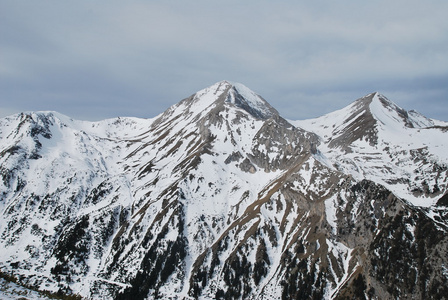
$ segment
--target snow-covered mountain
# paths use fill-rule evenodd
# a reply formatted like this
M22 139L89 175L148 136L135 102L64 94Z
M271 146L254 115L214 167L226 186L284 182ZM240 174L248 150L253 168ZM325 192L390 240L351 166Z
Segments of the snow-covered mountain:
M0 120L0 236L0 272L15 275L24 283L42 290L59 291L96 299L238 299L275 299L412 298L437 299L447 294L448 266L447 175L448 155L445 151L448 124L426 118L413 111L407 112L377 93L361 98L348 107L317 119L302 121L287 121L262 98L243 85L222 81L190 96L153 119L120 118L96 122L77 121L54 112L37 112L14 115Z
M362 98L347 107L316 119L291 122L296 126L300 127L315 133L321 137L322 144L319 149L335 168L358 179L365 178L384 185L398 196L409 201L414 205L429 207L433 205L447 189L448 178L447 173L448 152L446 143L447 139L448 123L427 118L417 112L404 110L379 93L373 93Z

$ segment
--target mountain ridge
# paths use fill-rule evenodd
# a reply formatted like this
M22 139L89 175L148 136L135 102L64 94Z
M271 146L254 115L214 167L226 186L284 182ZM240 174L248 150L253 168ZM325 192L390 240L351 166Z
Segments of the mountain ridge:
M438 184L446 185L446 172L448 157L444 151L443 127L434 126L438 121L431 120L415 112L408 112L378 93L373 93L355 101L350 105L342 109L318 118L301 121L290 121L295 125L316 133L321 139L322 143L320 150L325 156L335 163L337 168L349 173L358 178L367 178L391 188L397 184L403 186L395 191L399 197L410 199L415 205L428 206L434 204L435 199L445 187L439 189ZM421 194L416 197L416 193L420 193L425 189L428 196L425 203ZM432 182L432 187L424 187L426 180ZM397 174L388 174L392 168ZM435 191L434 195L429 195Z
M343 123L348 119L361 122L354 111L346 109L332 118L324 117L310 121L287 121L262 98L242 85L222 81L200 91L172 106L153 119L118 118L95 122L75 121L52 112L16 115L0 120L0 174L1 247L0 264L1 272L12 272L22 278L23 282L41 289L71 293L98 299L216 298L265 299L292 298L406 298L410 293L417 298L438 297L448 292L441 282L446 281L448 216L445 204L448 159L441 149L446 132L433 126L421 129L424 119L407 126L398 109L375 93L367 96L381 105L404 125L399 128L400 141L379 122L368 132L335 147L330 142L352 128Z

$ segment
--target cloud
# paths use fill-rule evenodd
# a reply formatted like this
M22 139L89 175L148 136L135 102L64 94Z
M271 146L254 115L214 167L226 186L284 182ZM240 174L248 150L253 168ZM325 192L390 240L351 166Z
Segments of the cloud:
M314 117L342 107L369 92L380 91L404 108L412 109L406 105L418 106L423 100L434 105L422 105L423 113L435 118L446 119L446 113L435 107L446 106L446 80L448 73L448 22L444 13L448 10L447 1L339 1L302 2L298 1L229 1L222 3L201 0L192 2L168 1L99 1L80 3L43 0L39 1L1 2L0 9L0 107L7 107L11 110L57 110L76 118L99 119L117 116L153 117L172 104L202 88L224 79L241 82L261 95L288 118Z

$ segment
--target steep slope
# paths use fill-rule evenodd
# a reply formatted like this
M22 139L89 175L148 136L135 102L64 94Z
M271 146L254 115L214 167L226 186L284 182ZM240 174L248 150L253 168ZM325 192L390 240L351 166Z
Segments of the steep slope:
M96 299L156 299L160 298L199 299L285 299L404 298L437 299L448 292L445 286L448 246L446 197L439 198L438 204L426 208L416 207L397 193L399 185L382 182L369 173L354 173L344 165L335 167L332 160L358 153L360 142L374 147L384 140L390 111L395 111L394 120L404 128L418 130L434 121L403 111L378 95L370 95L321 123L314 123L315 134L293 125L281 117L266 101L243 85L223 81L200 91L178 103L153 120L122 118L93 123L76 121L52 112L15 115L0 121L0 157L2 180L0 206L2 216L0 223L1 271L14 274L26 283L46 290L72 292ZM446 192L446 182L438 175L440 193L412 194L411 201L431 199ZM410 168L416 162L404 160L397 165L403 169ZM355 122L372 124L357 132L358 126L347 129ZM389 173L401 176L399 167L393 167ZM448 161L442 156L436 156L440 165ZM440 122L432 129L444 132ZM337 117L348 122L329 123ZM382 106L374 110L377 99ZM367 154L359 157L369 162ZM435 175L428 171L426 177Z
M414 111L407 111L399 107L384 96L377 93L373 93L362 98L345 108L316 119L292 122L295 126L314 132L321 137L322 144L320 150L335 168L358 179L366 178L386 186L397 195L410 201L415 205L429 207L435 204L447 189L448 175L448 154L445 150L448 123L429 119Z
M127 141L121 139L133 130L139 130L145 126L146 120L128 119L107 120L99 123L78 122L53 112L18 114L2 120L1 139L2 143L1 168L2 179L0 207L3 215L1 222L1 263L21 270L20 275L26 274L29 283L41 288L56 291L56 285L49 282L66 280L69 284L78 281L77 277L90 275L100 263L103 252L107 249L108 239L118 225L117 217L126 212L125 208L130 205L130 181L120 169L121 148L127 148ZM113 194L107 191L111 186L115 189ZM88 225L91 231L85 230Z
M117 257L120 265L139 262L135 270L147 269L146 273L137 273L131 285L135 287L125 291L124 298L142 296L152 289L155 293L183 295L187 297L195 280L189 278L195 274L194 265L212 245L238 223L243 213L260 198L260 194L290 166L301 162L304 156L308 157L312 135L295 128L284 120L263 100L240 85L232 85L227 82L221 82L186 99L168 110L155 121L143 146L129 156L129 164L141 163L147 155L147 162L137 175L136 190L146 191L140 206L134 206L134 211L138 210L123 233L132 238L136 248L148 248L149 252L143 253L138 259L125 255L125 245L116 242ZM151 245L158 244L165 238L171 239L164 251L173 252L172 256L166 257L155 255L160 249ZM133 236L135 226L145 226L143 232L149 233L138 238ZM111 279L115 281L123 276L110 270ZM139 291L140 286L146 286L149 290ZM289 144L284 143L283 139L289 139ZM170 270L163 269L168 263ZM146 198L150 194L151 202Z

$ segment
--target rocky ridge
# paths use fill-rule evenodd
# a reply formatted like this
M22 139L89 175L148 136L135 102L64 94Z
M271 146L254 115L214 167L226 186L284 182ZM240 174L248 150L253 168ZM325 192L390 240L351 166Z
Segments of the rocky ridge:
M161 298L198 299L292 299L385 299L389 298L438 299L446 294L447 268L447 158L443 151L447 124L402 109L380 94L375 93L355 101L351 106L318 119L303 121L287 121L262 98L244 86L223 81L192 95L153 119L120 118L93 123L73 120L54 112L24 113L0 119L0 206L2 217L0 224L1 243L0 266L2 272L12 272L25 283L43 290L60 291L98 299L156 299Z

